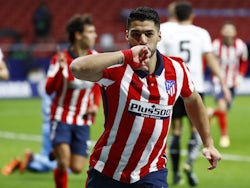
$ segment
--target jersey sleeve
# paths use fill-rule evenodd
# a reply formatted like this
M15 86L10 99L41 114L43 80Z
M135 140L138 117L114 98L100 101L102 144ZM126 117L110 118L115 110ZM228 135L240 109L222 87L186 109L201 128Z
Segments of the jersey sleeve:
M170 57L179 63L183 71L183 82L180 94L182 98L183 97L187 97L190 96L193 92L195 88L194 85L194 84L191 78L190 73L188 68L182 59L177 57Z
M98 84L94 84L93 89L92 87L92 91L94 95L94 104L98 106L100 106L100 102L101 96L100 88Z
M187 66L183 63L184 76L183 81L183 86L181 91L181 95L182 97L186 97L190 96L193 92L195 88L194 84L191 78L190 73Z
M62 85L63 79L63 70L60 66L60 65L57 61L57 57L55 54L51 60L48 71L47 76L46 84L45 87L46 93L50 95L51 94L55 91L59 90L60 86Z
M240 58L240 64L239 71L242 76L243 76L247 73L248 67L249 66L248 63L248 50L246 45L241 39L242 48L242 52Z
M203 36L202 34L203 39L203 43L202 47L203 49L203 53L205 53L212 52L213 50L213 48L211 38L209 33L204 28L203 31Z
M127 65L124 64L122 65L115 65L107 68L103 70L103 75L102 79L101 79L97 82L100 86L104 86L106 87L112 84L117 80L118 80L120 76L124 70L124 68L123 67Z

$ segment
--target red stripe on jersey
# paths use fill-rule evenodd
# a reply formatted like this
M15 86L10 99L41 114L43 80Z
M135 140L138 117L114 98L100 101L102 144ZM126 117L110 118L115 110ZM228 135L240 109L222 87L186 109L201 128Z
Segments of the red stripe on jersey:
M105 121L105 130L111 130L115 119L112 117L115 117L118 108L119 102L118 104L119 98L119 94L112 91L117 87L117 85L120 85L120 81L114 85L112 85L107 88L106 87L102 87L102 96L104 109ZM103 147L107 145L109 136L110 136L110 131L105 131L101 136L94 148L94 152L91 156L90 161L90 165L94 167L97 164L98 160L95 160L100 158ZM104 74L108 74L104 77L111 77L114 79L121 80L120 76L122 77L124 74L125 70L122 68L110 68L111 72L115 72L113 74L109 74L109 72L104 72ZM110 155L110 151L109 153L106 153L106 155ZM115 71L112 71L112 69L115 69ZM107 97L107 96L112 96L108 98Z
M163 128L160 136L157 142L154 147L152 152L148 159L148 163L143 167L141 168L140 175L141 178L148 174L150 171L150 164L157 158L156 162L157 160L156 167L157 165L158 169L161 169L166 166L166 142L165 138L168 133L169 127L169 121L171 119L168 119L168 120L163 122ZM165 146L161 148L160 148L156 146ZM158 152L161 151L160 153Z
M112 175L113 176L119 162L120 162L121 154L122 154L129 136L131 132L132 126L134 124L129 124L126 122L134 122L134 120L136 116L131 115L126 111L124 111L121 117L122 117L119 128L117 131L117 135L119 135L119 137L117 136L115 140L113 145L110 150L109 155L113 156L114 157L108 159L103 170L103 173L108 173ZM131 98L133 95L133 99L140 100L142 89L142 84L137 75L134 74L131 80L130 85L128 89L128 97L126 98ZM126 104L124 109L128 109L129 104L130 100L126 100ZM117 112L117 108L114 112L115 113ZM111 93L114 90L110 90ZM111 167L111 168L108 167L112 166Z
M153 131L155 128L155 120L153 119L147 118L143 121L147 121L148 122L144 124L143 123L141 132L137 140L129 159L127 164L122 173L121 179L120 180L124 182L131 181L130 178L129 176L128 178L128 173L130 176L131 171L134 171L137 166L139 161L140 161L144 151L147 146L148 142L149 141L151 137L148 135L152 135ZM143 170L143 175L149 174L148 173L148 169L146 168L144 172ZM142 172L143 169L140 169L140 172ZM141 178L141 174L140 173L140 176Z
M62 118L61 121L63 122L67 122L67 116L69 112L70 108L69 110L70 106L70 102L72 98L72 96L73 90L69 90L66 88L65 87L66 92L64 96L62 93L61 97L63 97L63 106L64 110L62 114ZM66 85L68 84L66 83L65 83ZM69 86L64 86L67 87Z
M79 92L78 97L76 102L76 106L80 106L83 107L82 104L82 99L83 99L86 92L87 91L83 90ZM81 108L77 108L75 111L75 114L80 114L80 112ZM73 122L76 126L77 122L77 116L74 116ZM87 118L84 118L84 115L81 117L85 119ZM89 105L90 104L86 105L89 106ZM89 104L89 99L88 102ZM86 124L85 122L84 124Z

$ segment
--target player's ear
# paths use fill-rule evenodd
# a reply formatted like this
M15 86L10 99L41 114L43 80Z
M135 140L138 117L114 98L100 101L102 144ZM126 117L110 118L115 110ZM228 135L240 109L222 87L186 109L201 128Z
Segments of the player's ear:
M130 31L126 30L126 33L125 38L127 42L128 40L128 38L129 32Z
M196 16L194 16L196 15L192 13L190 16L191 23L192 22L193 22Z
M158 33L158 43L160 41L162 37L161 32L160 30Z
M78 32L75 32L74 36L75 34L75 39L78 40L80 40L82 36L81 37L81 33L77 31Z

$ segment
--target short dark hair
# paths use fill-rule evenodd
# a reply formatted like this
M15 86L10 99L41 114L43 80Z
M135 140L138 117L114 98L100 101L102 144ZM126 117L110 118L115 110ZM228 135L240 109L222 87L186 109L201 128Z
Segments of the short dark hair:
M68 35L68 39L71 44L73 44L75 41L75 32L83 32L85 24L86 25L93 25L93 22L91 16L88 14L83 14L85 15L76 14L78 15L74 15L68 22L66 26L66 28Z
M136 21L144 21L148 20L153 21L157 28L160 29L160 19L158 13L153 9L149 7L139 7L131 11L128 17L127 22L127 29L131 26L131 22Z
M222 27L226 25L231 25L236 26L236 25L233 21L229 20L227 20L223 22Z
M178 21L183 21L188 20L190 16L192 13L192 6L190 2L186 2L184 1L182 2L178 2L175 7L175 11L176 15Z

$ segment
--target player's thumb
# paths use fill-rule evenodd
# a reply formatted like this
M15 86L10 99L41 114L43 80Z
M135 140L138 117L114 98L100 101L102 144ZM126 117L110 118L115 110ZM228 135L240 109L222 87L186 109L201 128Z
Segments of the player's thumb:
M202 152L204 157L208 159L209 160L211 160L211 155L210 151L206 148L205 149L204 147Z

